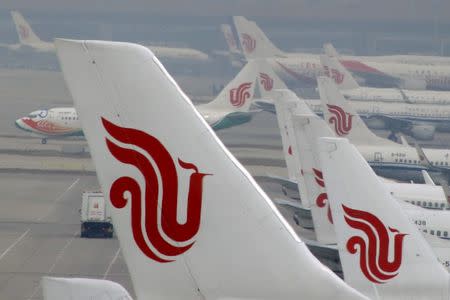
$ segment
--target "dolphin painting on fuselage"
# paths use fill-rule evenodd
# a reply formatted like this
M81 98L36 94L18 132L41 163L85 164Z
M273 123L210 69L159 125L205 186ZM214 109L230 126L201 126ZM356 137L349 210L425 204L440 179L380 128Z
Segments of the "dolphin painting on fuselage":
M42 137L41 142L42 144L46 144L49 137L83 136L79 119L75 109L72 107L68 108L54 108L47 110L39 110L31 112L28 116L20 118L15 121L15 125L20 129L37 135Z

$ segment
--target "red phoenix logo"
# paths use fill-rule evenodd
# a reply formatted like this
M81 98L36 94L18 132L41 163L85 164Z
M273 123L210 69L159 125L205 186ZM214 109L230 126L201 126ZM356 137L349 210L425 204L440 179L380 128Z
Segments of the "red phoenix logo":
M334 124L334 128L336 133L338 136L342 136L347 135L350 131L352 127L352 121L353 115L350 114L345 112L341 107L327 104L328 110L331 114L333 114L334 115L329 118L329 123Z
M175 259L167 259L160 256L172 257L180 255L192 247L195 241L190 241L197 233L200 227L203 186L203 178L209 174L200 173L195 165L178 159L178 163L181 168L194 171L190 176L187 204L187 216L184 224L180 224L177 217L178 201L178 176L176 166L170 154L158 139L142 131L136 129L120 127L102 118L103 126L112 137L121 143L139 148L140 152L131 148L124 148L114 143L106 137L106 144L111 154L122 163L134 166L139 170L145 181L145 185L143 189L135 179L125 176L116 179L111 186L110 191L111 204L118 209L124 208L129 200L125 195L125 191L130 194L131 226L135 242L141 251L149 258L161 263L171 262ZM159 180L154 165L159 169L160 176ZM154 164L146 157L149 156L154 160ZM159 228L159 223L164 234L162 235ZM189 242L183 246L178 244ZM152 249L147 241L151 243ZM160 196L160 203L157 202Z
M18 25L19 32L21 37L25 39L29 37L29 30L26 26L22 25Z
M347 251L352 254L359 252L359 261L361 270L366 278L372 282L380 284L384 283L398 275L398 271L402 263L403 245L404 238L407 234L401 233L396 229L389 227L387 228L379 218L369 212L353 209L346 206L342 205L344 212L344 217L347 224L353 228L361 231L367 236L367 241L360 236L355 235L348 239L346 246ZM390 243L392 243L390 235L394 234L393 247L394 253L390 256Z
M331 209L328 203L328 197L326 192L322 192L317 196L316 201L316 205L321 208L327 207L327 217L330 223L333 224ZM312 169L314 174L316 183L323 189L325 188L325 184L323 178L323 172L319 170L314 168Z
M251 94L249 90L251 88L252 84L251 82L247 82L241 84L236 88L230 90L230 102L233 106L238 107L240 107L244 105L246 100L251 97Z
M331 69L327 66L324 66L324 72L326 76L331 78L334 80L336 84L340 84L343 82L344 78L344 74L343 74L336 69L331 68L333 69L329 70Z
M254 50L256 46L256 40L246 33L243 33L242 36L242 43L244 50L248 53L252 53Z
M263 86L265 91L271 91L273 87L273 80L268 74L264 73L260 73L260 82L262 86Z

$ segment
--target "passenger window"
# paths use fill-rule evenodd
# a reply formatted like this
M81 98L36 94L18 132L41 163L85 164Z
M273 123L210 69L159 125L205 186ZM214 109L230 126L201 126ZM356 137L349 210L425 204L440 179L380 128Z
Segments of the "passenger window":
M433 235L434 235L434 230L430 230L430 234Z
M423 232L426 233L427 233L427 229L424 229Z
M448 232L446 231L444 231L443 234L444 237L447 237L448 236Z
M438 230L436 233L438 234L436 235L440 237L441 235L441 231Z
M411 160L408 161L411 165L412 161Z
M431 207L432 207L432 202L428 202L428 206Z
M415 201L411 201L411 204L415 204Z
M433 204L436 204L434 205L437 209L439 206L439 204L437 202Z
M426 207L426 202L424 200L422 203L423 208L424 207Z

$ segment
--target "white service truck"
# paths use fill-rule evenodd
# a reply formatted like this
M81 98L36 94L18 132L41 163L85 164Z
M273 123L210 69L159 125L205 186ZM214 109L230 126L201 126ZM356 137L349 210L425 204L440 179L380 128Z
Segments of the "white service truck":
M81 237L95 237L112 238L113 234L113 226L109 212L107 208L105 200L102 192L92 192L86 191L82 194L81 221Z

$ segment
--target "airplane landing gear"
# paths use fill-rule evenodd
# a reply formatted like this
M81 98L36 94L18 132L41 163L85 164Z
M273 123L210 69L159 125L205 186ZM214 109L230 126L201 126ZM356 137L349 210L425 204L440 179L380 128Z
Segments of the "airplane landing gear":
M41 140L41 144L46 144L47 143L47 139L46 138L42 138Z

